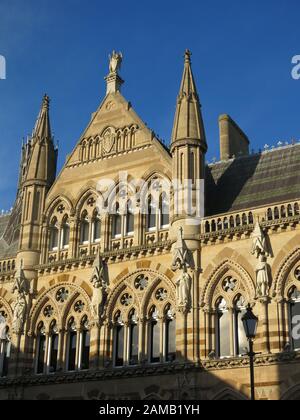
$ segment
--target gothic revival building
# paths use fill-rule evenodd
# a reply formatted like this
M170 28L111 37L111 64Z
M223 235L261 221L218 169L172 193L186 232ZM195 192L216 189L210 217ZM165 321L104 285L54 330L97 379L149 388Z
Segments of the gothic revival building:
M191 55L186 51L183 77L178 98L170 149L166 147L139 117L120 92L123 81L118 73L123 56L115 53L111 56L106 95L60 172L56 177L57 153L50 128L49 98L45 96L32 136L23 147L16 200L11 214L0 217L0 399L7 399L228 399L248 399L250 394L249 360L245 354L248 346L241 320L248 304L259 320L255 346L255 368L256 398L261 399L300 399L300 338L295 323L300 313L300 154L300 144L283 145L254 155L249 154L249 139L227 114L219 117L221 161L208 165L205 158L210 143L206 138L199 99L191 67ZM186 189L189 206L183 204Z

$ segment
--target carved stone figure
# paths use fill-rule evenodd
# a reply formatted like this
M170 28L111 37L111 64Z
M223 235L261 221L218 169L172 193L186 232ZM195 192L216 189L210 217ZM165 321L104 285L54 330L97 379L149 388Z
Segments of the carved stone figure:
M108 285L108 279L106 266L101 257L100 252L99 252L94 262L93 267L93 272L91 278L91 282L93 286L93 292L92 303L94 310L98 317L99 317L103 314L104 306L106 302Z
M13 331L18 334L22 332L24 325L27 308L27 297L29 293L29 285L24 273L22 261L18 267L15 274L15 279L12 290L13 295L16 291L17 295L16 301L14 306L12 327L13 325Z
M252 249L251 253L256 256L257 259L261 254L266 255L268 255L268 251L267 246L266 239L265 235L260 226L259 222L258 221L253 232L252 237Z
M256 270L256 277L257 297L260 298L267 297L269 293L269 282L268 265L266 261L266 257L264 255L260 255L258 264Z
M5 340L6 338L6 328L7 326L5 317L0 314L0 340Z
M187 269L184 265L183 270L181 275L179 278L176 283L177 289L177 303L179 311L186 312L188 312L190 308L191 304L191 292L192 280L190 276L187 271Z
M123 56L122 53L118 53L114 51L113 51L111 55L109 56L110 62L109 67L110 73L116 73L121 69L121 65L123 60Z
M183 267L189 268L193 268L194 264L193 263L193 258L183 238L183 230L181 227L178 234L178 238L173 250L173 255L172 270L175 271L183 269Z

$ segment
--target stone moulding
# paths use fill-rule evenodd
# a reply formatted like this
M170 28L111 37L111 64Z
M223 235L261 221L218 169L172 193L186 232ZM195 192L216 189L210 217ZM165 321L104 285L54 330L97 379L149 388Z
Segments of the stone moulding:
M107 369L74 373L60 373L44 376L32 375L15 378L6 378L0 379L0 388L7 388L17 386L36 386L56 384L62 384L82 382L90 382L120 379L146 377L148 376L171 375L183 373L189 373L199 374L211 371L230 369L241 369L239 368L249 369L249 361L248 357L213 360L202 360L199 364L193 363L187 363L183 364L177 363L173 363L155 366L148 365L144 366ZM299 363L300 357L300 353L292 353L285 353L257 356L255 359L255 365L257 368L281 364Z

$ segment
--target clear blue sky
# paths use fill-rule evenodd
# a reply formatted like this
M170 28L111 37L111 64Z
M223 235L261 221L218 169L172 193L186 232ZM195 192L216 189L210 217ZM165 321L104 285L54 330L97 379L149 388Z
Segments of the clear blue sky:
M63 164L66 154L71 151L105 94L104 78L108 71L108 55L112 49L121 50L124 55L122 75L126 82L123 93L141 117L163 138L168 141L171 134L176 98L182 73L184 49L189 48L193 51L193 68L201 99L209 147L208 160L219 156L217 119L220 114L228 113L235 119L249 136L254 149L283 140L300 139L300 81L291 79L292 57L300 52L300 0L254 0L246 2L236 1L204 0L122 0L0 0L0 55L5 55L7 62L7 81L0 80L0 149L1 167L0 190L0 208L8 209L14 202L21 141L22 137L31 132L40 106L42 96L46 91L52 99L51 108L52 127L59 144L59 168Z

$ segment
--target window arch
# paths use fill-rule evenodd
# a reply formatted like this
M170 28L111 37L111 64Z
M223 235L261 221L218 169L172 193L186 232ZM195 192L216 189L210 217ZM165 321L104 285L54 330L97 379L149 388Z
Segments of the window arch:
M294 215L297 216L300 214L299 204L297 203L295 203L294 206Z
M67 371L75 371L76 369L76 361L77 339L77 330L75 321L73 317L71 317L68 323L67 332L67 344L66 355L67 367Z
M170 219L170 206L168 197L166 193L164 192L163 192L160 197L160 204L159 208L160 218L160 228L162 229L166 229L169 227Z
M293 330L299 322L300 312L300 291L294 285L290 291L288 295L289 297L289 306L290 330L290 334L291 342L293 350L300 350L300 338L295 338L293 332Z
M57 220L58 219L54 218L53 219L50 226L50 236L49 249L52 251L56 251L58 248L59 234L59 230Z
M234 302L234 341L235 355L238 356L242 355L247 351L248 343L243 324L242 319L246 311L246 302L242 295L238 295Z
M127 202L126 211L125 219L126 218L125 225L126 227L125 226L126 233L125 231L126 236L133 236L134 232L134 219L135 221L133 205L131 200L130 200Z
M216 305L216 352L218 357L222 358L230 356L231 354L230 335L231 337L230 324L231 320L226 300L223 298L219 298Z
M121 313L119 310L115 315L114 320L114 366L117 367L122 367L124 364L124 356L125 344L124 346L125 332L124 325Z
M122 233L122 218L121 214L120 207L119 203L116 203L114 209L114 213L112 217L112 236L115 238L121 237Z
M92 231L93 243L95 243L100 242L101 238L101 219L99 214L97 210L94 214L93 219Z
M61 249L66 249L69 247L70 233L70 226L68 218L68 216L65 216L62 223L61 234Z
M156 230L157 224L157 206L155 201L153 197L151 195L148 197L147 216L147 229L148 231L152 231Z
M159 363L161 359L160 339L161 331L159 319L159 314L157 309L154 305L150 311L149 328L149 361L152 363Z
M280 219L280 213L278 207L275 207L274 210L274 219L276 220Z
M273 213L271 208L270 207L267 211L267 219L268 221L272 221L273 219Z
M135 309L132 309L132 310L129 315L129 364L132 365L136 365L138 364L139 356L139 336L138 323Z
M164 349L165 355L165 361L168 362L173 362L176 358L176 322L174 313L170 304L168 304L165 309L164 316L164 330L165 344Z
M46 347L46 330L43 322L40 322L37 329L37 345L36 366L36 373L39 374L44 374L45 372L45 367Z
M81 323L80 339L79 348L79 355L78 368L81 370L88 370L90 364L89 360L90 356L90 334L88 317L86 315L82 318Z
M89 234L90 228L88 215L86 211L85 210L82 214L81 218L80 231L80 244L85 244L89 243Z
M49 354L48 358L49 362L48 361L49 367L49 373L54 373L57 371L58 355L58 350L59 338L57 324L55 320L51 323L50 327L49 342Z

